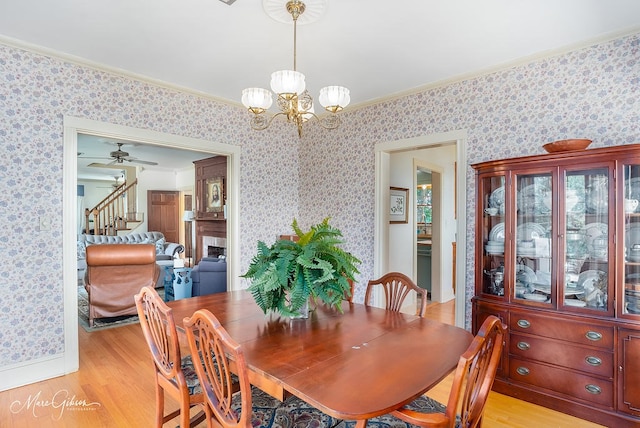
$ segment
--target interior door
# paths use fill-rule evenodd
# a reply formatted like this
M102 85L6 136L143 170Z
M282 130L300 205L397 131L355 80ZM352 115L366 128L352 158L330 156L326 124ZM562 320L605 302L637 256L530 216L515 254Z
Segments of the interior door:
M167 242L180 242L179 219L180 191L147 190L147 214L147 219L148 231L158 231L163 233Z

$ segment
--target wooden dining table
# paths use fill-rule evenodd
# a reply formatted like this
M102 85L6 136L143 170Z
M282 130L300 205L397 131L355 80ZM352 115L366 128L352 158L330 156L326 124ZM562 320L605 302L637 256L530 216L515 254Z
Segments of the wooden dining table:
M314 306L307 319L289 319L276 314L264 315L248 291L233 291L183 299L166 303L173 309L173 316L179 329L183 329L183 318L191 316L197 309L208 309L214 314L232 337L241 344L250 373L250 382L282 401L291 393L334 418L358 421L357 426L364 426L366 419L385 414L410 402L427 391L450 373L456 366L459 358L474 338L471 333L461 328L421 317L343 301L341 311L322 305Z

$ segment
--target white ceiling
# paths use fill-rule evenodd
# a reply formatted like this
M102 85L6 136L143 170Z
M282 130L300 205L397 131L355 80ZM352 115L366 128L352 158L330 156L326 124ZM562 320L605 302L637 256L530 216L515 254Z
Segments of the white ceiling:
M192 151L175 149L162 146L151 145L119 139L80 134L78 134L78 180L105 180L115 182L115 176L121 176L122 167L137 167L170 173L193 167L193 161L212 157L212 154ZM110 156L111 152L118 150L117 143L123 143L121 150L130 154L127 158L133 161L125 161L118 163ZM144 162L155 162L159 165L148 165ZM122 179L118 182L122 185ZM136 160L145 161L140 163Z
M352 108L455 79L476 75L535 57L561 52L640 30L640 0L308 0L327 3L326 9L316 22L298 26L297 69L306 75L307 87L315 98L323 85L343 85L351 90ZM263 0L237 0L231 6L217 0L120 0L98 1L76 0L0 0L0 41L26 45L97 66L115 69L205 94L239 105L242 88L254 86L269 88L270 72L293 67L293 25L272 20L263 10Z

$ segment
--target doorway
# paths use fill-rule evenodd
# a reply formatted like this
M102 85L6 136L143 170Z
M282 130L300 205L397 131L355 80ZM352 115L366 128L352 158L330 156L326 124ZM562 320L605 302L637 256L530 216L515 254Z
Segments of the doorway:
M240 274L239 223L238 219L239 207L240 147L227 144L174 135L160 132L123 126L86 119L67 116L64 120L64 146L63 155L64 159L63 178L63 257L64 340L65 344L64 359L65 373L77 371L79 366L77 307L77 284L76 247L78 218L77 195L77 146L78 134L88 134L134 141L147 144L201 152L206 154L227 156L227 210L228 214L227 225L227 250L229 255L227 266L230 278L238 278ZM229 283L229 290L240 288L240 284L233 281Z
M439 188L434 189L434 182L433 178L434 174L432 170L419 164L416 159L415 178L416 183L413 190L415 193L413 213L415 211L415 225L417 237L415 269L416 284L421 288L426 290L429 301L434 299L432 284L439 284L439 281L432 281L432 250L435 244L438 248L442 240L433 240L433 230L438 229L439 221L439 213L438 209L440 201L434 199L434 196L439 196Z
M389 270L391 226L397 226L389 223L388 204L392 173L391 160L391 155L438 147L444 145L453 145L455 149L455 164L459 166L454 168L454 206L455 214L454 225L455 233L454 238L457 250L455 258L455 276L458 282L455 297L455 322L457 326L465 327L466 303L465 295L466 241L466 167L459 167L467 164L466 155L466 148L467 134L465 130L454 131L377 144L375 148L375 224L374 247L374 277L379 277ZM411 223L412 233L414 237L414 246L417 239L416 231ZM411 168L412 174L415 169Z

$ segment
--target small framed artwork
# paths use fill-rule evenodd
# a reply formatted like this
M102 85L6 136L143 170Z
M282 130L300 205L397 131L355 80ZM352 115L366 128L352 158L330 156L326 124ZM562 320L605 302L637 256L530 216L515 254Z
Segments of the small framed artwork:
M206 212L222 212L224 208L224 177L213 177L206 179L206 183L205 202Z
M408 223L408 209L409 189L406 188L390 187L390 200L389 211L390 223L393 224Z

